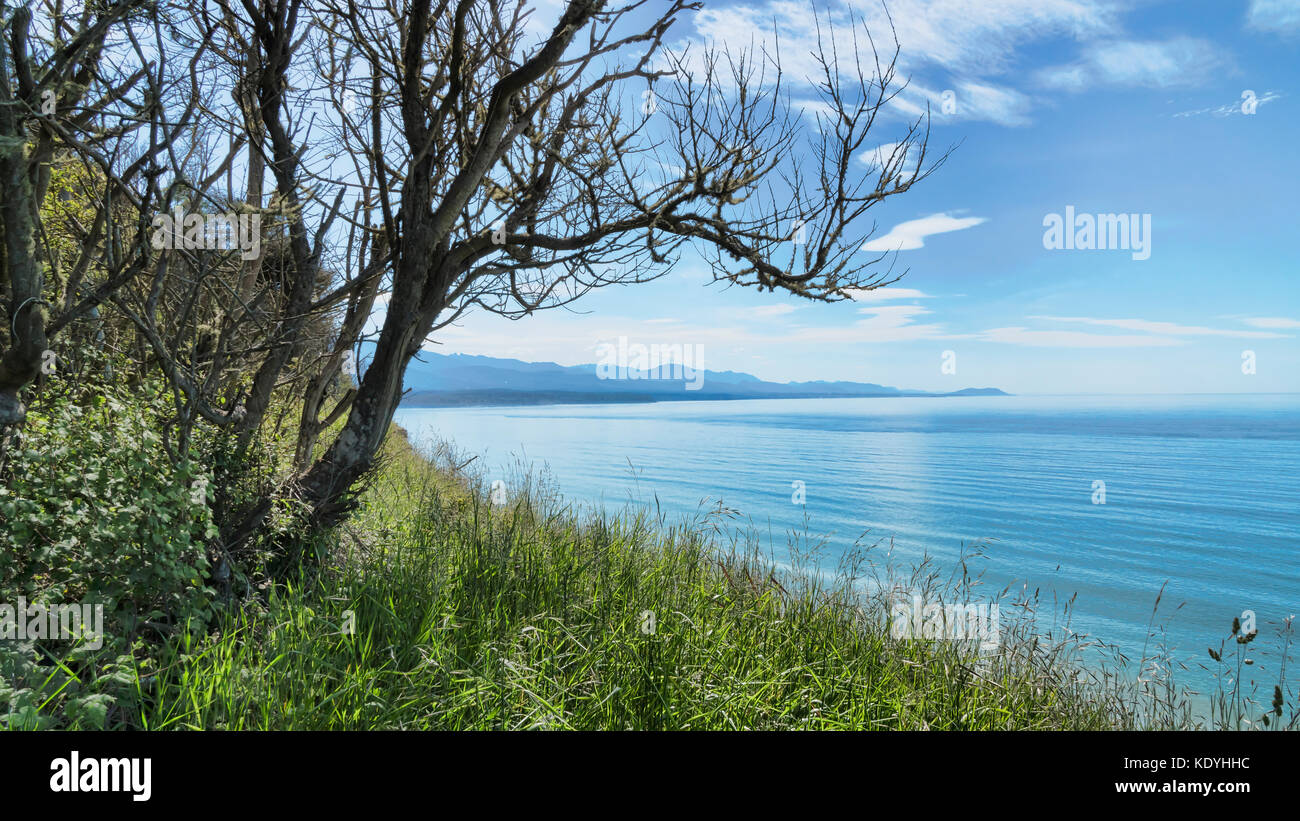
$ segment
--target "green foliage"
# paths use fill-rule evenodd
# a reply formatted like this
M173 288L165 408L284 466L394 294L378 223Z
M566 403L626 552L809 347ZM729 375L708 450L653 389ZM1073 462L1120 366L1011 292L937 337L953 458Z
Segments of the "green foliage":
M88 600L104 602L107 611L131 629L148 620L184 625L190 618L204 619L209 612L210 592L202 583L208 567L204 545L217 534L208 502L208 478L187 458L169 453L160 432L168 398L157 387L147 384L135 391L115 386L102 387L80 403L67 395L47 404L39 415L34 414L11 447L4 486L0 486L0 516L7 524L0 534L0 590L51 603Z
M117 653L110 645L96 651L82 646L59 657L29 641L0 641L0 729L73 729L100 730L108 727L120 700L129 698L136 688L137 666L131 653Z
M53 164L50 168L50 179L45 199L40 208L44 244L42 249L48 260L51 280L48 286L51 300L61 305L66 295L67 277L83 250L81 233L95 221L96 205L86 194L102 184L102 173L77 162L66 161Z
M213 591L204 582L208 569L206 542L216 535L205 477L189 454L173 453L163 438L169 397L150 382L136 389L107 385L77 389L54 382L23 428L6 443L0 488L0 603L16 606L19 598L48 605L70 603L103 604L103 647L79 646L60 636L32 642L0 641L0 664L6 675L0 690L0 723L16 726L102 726L124 685L135 686L133 652L143 652L144 642L205 629L213 614Z

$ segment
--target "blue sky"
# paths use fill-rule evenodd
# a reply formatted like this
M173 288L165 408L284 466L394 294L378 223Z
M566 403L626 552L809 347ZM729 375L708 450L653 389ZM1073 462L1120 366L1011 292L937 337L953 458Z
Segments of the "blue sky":
M878 248L898 249L895 266L909 271L900 283L851 303L827 304L711 284L707 267L689 252L671 275L653 283L594 292L570 311L552 310L515 322L479 312L432 337L429 349L575 364L595 361L597 345L623 335L638 342L700 345L709 370L744 370L770 380L848 379L930 390L992 385L1017 393L1291 392L1300 390L1300 214L1296 209L1300 162L1300 0L1113 2L1077 0L896 0L889 5L902 49L900 65L911 85L868 138L873 146L900 139L908 118L931 102L931 148L961 144L941 169L910 192L873 209ZM786 67L798 73L813 38L807 2L708 3L705 12L684 17L674 30L676 42L763 43L776 20ZM1070 206L1082 213L1150 214L1150 258L1137 259L1127 250L1052 250L1044 247L1044 218ZM831 3L833 16L853 7L879 32L879 2ZM942 114L942 92L952 90L956 111ZM1254 352L1255 374L1242 373L1244 351ZM1250 90L1256 102L1253 114L1243 113L1243 93ZM955 355L955 374L940 368L948 351ZM557 4L541 2L540 18Z

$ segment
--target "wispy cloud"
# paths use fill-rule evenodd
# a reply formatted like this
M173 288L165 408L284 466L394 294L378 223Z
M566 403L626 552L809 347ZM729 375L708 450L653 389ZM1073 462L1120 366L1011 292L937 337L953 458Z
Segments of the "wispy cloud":
M1300 329L1300 320L1282 317L1252 317L1243 319L1245 323L1255 327L1281 329Z
M914 318L927 315L931 312L919 305L890 305L862 309L868 316L854 325L852 329L857 338L865 342L882 342L912 340L942 336L942 326L937 324L915 324Z
M822 70L814 57L819 38L840 55L840 70L852 75L851 59L864 50L861 26L864 22L887 53L892 30L900 43L899 74L914 81L890 103L893 111L905 118L924 114L927 102L935 116L951 120L984 120L1012 126L1027 124L1031 101L1024 93L991 78L1005 74L1017 59L1020 46L1064 36L1084 40L1116 33L1118 10L1113 4L1079 0L982 0L978 4L960 0L892 0L887 4L857 0L816 5L823 14L820 29L806 1L770 0L726 7L710 6L694 17L697 41L736 52L746 49L774 54L779 51L786 77L816 85ZM955 91L958 106L950 115L942 115L939 100L944 89ZM700 48L688 52L689 70L702 68ZM810 113L822 107L809 101L797 104ZM954 78L940 83L935 73ZM686 43L679 43L674 50L681 54ZM928 83L922 80L923 73L932 74Z
M739 367L737 360L727 364L717 358L719 352L750 351L765 354L775 352L809 361L836 360L827 350L848 351L872 344L952 337L940 323L925 321L930 312L922 306L883 304L865 307L862 315L842 324L828 325L820 318L806 325L754 322L751 310L742 318L722 314L719 321L674 323L668 326L630 316L543 312L526 319L528 334L501 333L506 320L484 312L475 313L440 331L436 341L426 341L424 349L444 353L462 352L535 361L551 361L564 365L588 364L597 360L597 343L625 336L636 342L702 345L717 369ZM849 364L841 361L835 367L846 373Z
M789 334L784 338L787 343L856 344L914 341L923 339L956 338L945 332L944 325L936 323L918 323L915 319L932 313L921 305L878 305L858 309L866 317L847 326L803 328Z
M1300 31L1300 0L1251 0L1247 13L1247 26L1257 30L1287 33L1294 33Z
M1226 117L1238 114L1244 114L1243 105L1246 101L1248 94L1243 92L1242 98L1222 105L1180 112L1171 115L1177 118L1184 118L1208 115L1216 117ZM1256 106L1261 106L1281 98L1283 94L1273 91L1268 91L1261 94L1255 95Z
M915 299L930 298L930 295L916 289L886 286L869 290L857 289L851 289L847 291L853 300L859 302L874 302L903 299Z
M799 98L791 101L792 107L800 113L809 124L814 123L820 118L823 123L834 123L840 118L836 109L824 100L809 98Z
M1057 330L1032 330L1019 325L988 330L979 335L980 340L1020 345L1039 347L1100 348L1165 347L1182 344L1179 340L1158 336L1113 334L1096 334L1079 331Z
M863 165L874 170L883 170L886 164L894 162L900 172L909 173L917 169L919 160L919 144L914 142L909 145L901 161L895 156L899 151L902 142L891 142L882 144L873 149L864 151L857 156L857 160Z
M895 112L910 120L926 116L946 122L969 121L987 121L1010 127L1029 125L1030 121L1029 113L1033 106L1031 98L1022 92L1001 84L963 80L955 83L949 88L922 85L915 82L900 90L890 103ZM951 91L953 107L950 114L944 111L944 91Z
M1058 90L1076 92L1099 86L1145 87L1160 88L1200 85L1228 64L1227 60L1213 44L1203 39L1182 36L1160 41L1113 41L1089 45L1084 49L1082 58L1074 63L1042 69L1036 74L1041 85Z
M963 81L956 84L955 93L955 119L987 120L1008 126L1021 126L1030 124L1029 113L1033 106L1030 96L1006 86L983 82Z
M1048 321L1086 324L1147 332L1147 333L1171 336L1218 336L1244 338L1284 338L1288 335L1261 331L1246 331L1234 329L1220 329L1201 326L1188 326L1169 322L1138 319L1108 319L1085 317L1032 316L1028 318Z
M985 222L987 218L979 217L954 217L946 213L940 213L901 223L897 225L885 235L868 241L862 246L862 250L873 252L888 252L902 250L914 250L924 247L924 241L927 236L967 229Z
M887 7L908 60L930 62L948 69L965 73L991 74L1006 70L1013 62L1017 48L1026 43L1059 36L1084 38L1097 36L1116 29L1116 9L1112 4L1078 0L984 0L974 3L963 0L892 0ZM873 27L888 25L881 4L862 2L859 6ZM806 3L788 3L799 8L806 13Z
M776 304L732 309L727 312L737 318L758 319L770 319L788 315L797 311L801 306L778 303Z

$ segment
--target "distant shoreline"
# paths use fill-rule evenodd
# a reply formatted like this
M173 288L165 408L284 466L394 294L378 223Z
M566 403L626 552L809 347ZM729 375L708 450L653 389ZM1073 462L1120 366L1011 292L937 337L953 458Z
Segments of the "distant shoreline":
M682 366L627 370L616 377L606 374L599 365L560 366L554 363L531 362L474 355L429 353L410 362L403 377L408 390L400 404L405 407L527 406L555 404L639 404L691 401L726 401L748 399L858 398L1010 395L995 387L967 387L953 391L932 391L848 381L768 382L745 372L689 370Z
M404 398L399 405L408 408L523 406L572 404L647 404L665 402L812 399L831 399L944 398L978 396L1014 396L995 388L969 388L948 393L904 392L848 394L840 393L801 393L777 395L759 395L717 392L694 392L687 394L592 393L559 391L513 391L496 389L461 391L417 391Z

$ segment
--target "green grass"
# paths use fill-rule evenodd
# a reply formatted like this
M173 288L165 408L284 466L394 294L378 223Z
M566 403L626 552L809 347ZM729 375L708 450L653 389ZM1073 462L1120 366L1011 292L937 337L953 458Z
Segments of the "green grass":
M780 570L752 549L734 547L723 557L709 541L709 521L674 527L646 515L578 517L560 507L536 484L522 488L505 506L491 507L482 486L420 460L395 436L387 461L327 570L273 591L262 605L231 614L207 641L177 645L152 676L142 679L136 705L124 705L127 724L154 729L1033 729L1106 728L1114 723L1096 689L1079 684L1079 673L1059 649L1026 642L984 662L959 642L894 641L884 629L880 601L863 596L858 576L847 570L832 578ZM356 630L343 630L350 610Z

